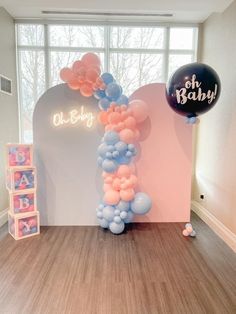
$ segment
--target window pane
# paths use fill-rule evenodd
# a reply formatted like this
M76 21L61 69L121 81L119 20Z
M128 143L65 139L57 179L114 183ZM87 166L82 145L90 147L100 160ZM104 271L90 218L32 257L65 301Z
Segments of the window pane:
M164 59L162 54L140 54L118 53L112 53L110 61L110 71L114 76L117 81L122 87L124 91L128 96L138 88L143 85L154 82L163 82L163 59Z
M159 49L163 48L164 44L164 36L165 32L164 28L152 28L144 27L140 28L136 27L111 27L111 48L132 48Z
M45 84L44 51L19 51L19 65L20 87L21 109L21 122L22 138L24 142L32 142L32 118L34 107L36 103L41 95L45 90Z
M185 49L190 50L194 48L194 28L171 28L170 31L170 49Z
M104 27L98 26L88 26L66 25L51 25L49 28L49 40L50 46L67 47L104 47Z
M171 54L169 57L169 76L180 67L183 65L193 62L192 58L193 59L192 55L186 55Z
M27 24L20 24L17 26L18 30L18 43L19 45L38 46L43 46L44 44L44 27L43 25Z
M59 74L61 69L65 67L71 67L73 63L77 60L81 59L81 57L86 53L76 52L55 51L51 51L50 54L50 86L54 86L63 82L60 78ZM102 73L104 70L104 54L102 53L96 53L100 58L101 59Z

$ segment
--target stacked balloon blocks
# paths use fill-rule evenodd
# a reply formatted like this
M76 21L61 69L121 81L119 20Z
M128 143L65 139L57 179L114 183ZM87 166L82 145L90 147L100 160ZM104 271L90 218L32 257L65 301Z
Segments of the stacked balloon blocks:
M27 238L39 234L40 230L39 217L39 212L37 211L36 198L36 170L33 166L33 162L32 145L24 144L7 144L7 161L6 182L6 186L9 192L9 207L8 216L9 232L15 240Z

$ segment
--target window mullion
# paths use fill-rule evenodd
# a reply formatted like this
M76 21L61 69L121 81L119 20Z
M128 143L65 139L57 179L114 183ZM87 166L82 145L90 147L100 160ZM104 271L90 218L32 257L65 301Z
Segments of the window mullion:
M45 67L45 90L47 90L49 88L50 84L50 78L51 80L50 73L50 68L49 51L49 40L48 25L46 24L44 24L44 51L45 61L44 59Z

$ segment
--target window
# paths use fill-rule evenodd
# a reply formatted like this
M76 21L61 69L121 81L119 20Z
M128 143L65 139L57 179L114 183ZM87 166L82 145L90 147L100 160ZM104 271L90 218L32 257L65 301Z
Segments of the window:
M172 73L180 66L196 60L197 40L197 27L147 26L142 27L134 26L97 25L29 24L17 24L18 69L19 77L19 87L21 138L22 142L32 142L32 117L35 104L45 90L62 82L59 76L60 69L70 65L85 53L91 51L97 53L102 61L102 70L111 72L119 83L121 84L125 94L129 96L134 91L142 85L154 82L165 82Z

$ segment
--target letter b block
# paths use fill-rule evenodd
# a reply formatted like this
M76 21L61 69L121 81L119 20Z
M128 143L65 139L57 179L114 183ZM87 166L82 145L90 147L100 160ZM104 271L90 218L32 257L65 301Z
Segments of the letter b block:
M36 194L35 190L31 190L27 191L23 191L12 193L10 192L9 196L10 200L10 206L9 210L14 214L18 214L22 213L33 212L37 210L36 201Z

